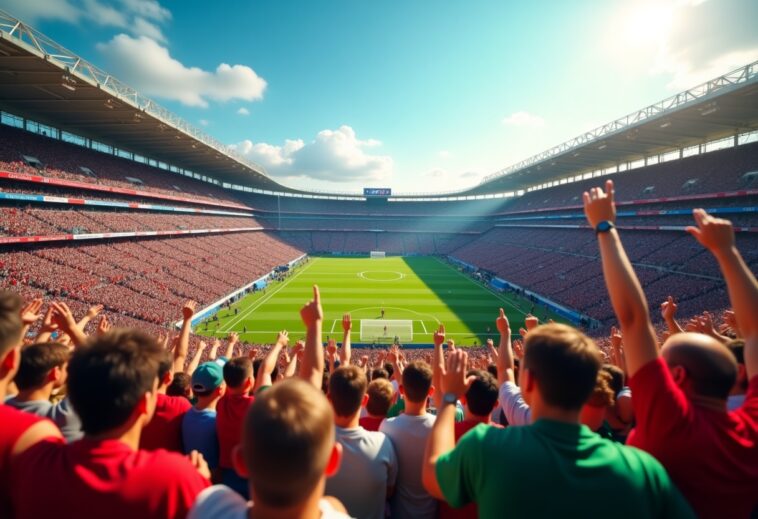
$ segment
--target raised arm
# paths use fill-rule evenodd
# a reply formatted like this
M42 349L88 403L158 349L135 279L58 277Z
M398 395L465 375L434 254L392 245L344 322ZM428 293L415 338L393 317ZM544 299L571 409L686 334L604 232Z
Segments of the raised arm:
M443 345L445 341L445 327L441 323L438 329L433 335L434 347L432 360L433 376L432 384L434 388L433 399L434 405L436 409L439 409L442 403L442 397L443 397L441 380L444 369L444 362Z
M282 348L286 348L289 343L288 331L284 330L278 333L276 342L265 356L259 367L257 376L255 378L254 392L257 392L261 387L273 385L272 374L277 364Z
M227 340L227 344L223 356L227 359L231 359L234 355L234 349L239 340L239 334L233 332L228 335Z
M324 369L324 354L322 340L323 310L321 306L320 295L318 285L313 285L313 299L304 306L300 311L301 317L306 327L306 339L304 355L300 370L300 376L311 383L320 390L322 385Z
M297 366L298 358L299 354L304 350L304 341L298 340L295 344L288 356L287 364L284 373L284 378L289 378L295 375Z
M667 300L661 304L661 314L671 335L684 332L684 330L676 320L676 314L678 306L672 296L668 296Z
M218 354L218 350L221 344L220 340L216 338L214 338L210 351L209 350L208 360L214 360L216 359Z
M511 344L511 332L509 322L504 312L503 308L500 308L500 313L496 321L496 325L500 335L500 342L496 357L498 376L498 385L502 386L503 383L508 382L515 383L515 366L514 357Z
M34 341L41 343L48 342L51 340L52 334L54 331L58 330L58 325L53 321L54 309L52 306L49 306L44 316L43 323L41 327L38 335Z
M443 370L441 380L442 391L446 394L456 398L450 398L449 403L445 403L439 408L435 422L426 444L422 469L422 482L425 489L435 498L444 500L436 474L436 462L441 455L455 448L455 435L454 430L456 407L453 402L464 396L475 377L467 377L468 365L468 354L461 350L449 353L446 366ZM445 402L449 401L446 397Z
M340 352L340 362L342 366L346 366L350 364L351 358L351 335L352 323L350 314L344 314L342 319L343 335L343 343Z
M706 248L714 255L724 276L727 286L729 295L737 323L746 343L745 352L745 365L749 379L758 373L758 314L758 282L745 263L735 245L735 237L731 222L727 220L712 217L702 209L695 209L693 213L697 226L688 227L687 231L691 234Z
M101 304L90 307L85 315L78 323L79 329L85 330L87 325L101 313L104 308L105 307Z
M174 352L174 356L173 373L183 372L185 363L188 355L189 345L189 337L191 330L191 323L197 304L195 301L189 301L182 307L182 313L183 321L181 331L178 339L177 346Z
M40 311L43 304L43 299L37 297L21 309L22 331L21 335L22 339L25 338L31 326L42 317Z
M199 345L196 351L191 360L186 372L191 376L199 365L203 352L208 348L208 344L204 341L200 341Z
M633 376L642 367L659 356L655 332L650 321L648 307L642 288L624 249L616 229L612 228L604 232L597 233L604 276L610 299L626 342L625 358L629 375ZM615 222L616 214L614 199L613 181L607 180L605 192L602 188L594 188L583 194L584 211L591 228L596 229L601 222Z
M86 342L87 336L78 325L69 307L64 302L54 302L50 304L53 308L52 319L59 329L66 333L71 339L76 346L81 346Z

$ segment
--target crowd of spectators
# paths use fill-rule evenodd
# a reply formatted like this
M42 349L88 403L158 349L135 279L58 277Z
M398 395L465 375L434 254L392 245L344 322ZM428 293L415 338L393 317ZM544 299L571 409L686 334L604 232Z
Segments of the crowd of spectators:
M168 214L160 212L140 211L101 211L77 208L65 209L32 206L26 207L11 206L13 207L0 207L0 235L13 236L40 236L66 233L79 234L111 232L198 230L242 228L261 227L253 217L195 214Z
M62 179L128 189L137 189L172 196L183 196L203 201L240 203L229 192L219 187L124 158L111 155L4 125L0 125L0 170ZM24 158L31 157L37 160L37 164ZM127 178L139 179L137 183L131 181ZM94 176L82 169L92 172Z
M72 295L55 285L87 282L89 278L107 276L114 258L125 258L118 268L153 280L152 273L175 274L191 285L202 282L189 271L225 278L252 268L262 257L247 258L260 247L294 253L263 233L239 234L248 247L237 249L221 236L114 244L110 260L96 244L85 249L30 251L23 263L50 270L47 288L23 282L0 294L0 515L10 519L91 517L225 519L249 517L335 518L606 517L706 518L749 517L758 510L758 282L740 253L731 223L696 209L688 234L716 263L728 297L729 311L681 319L688 288L670 285L666 298L648 290L658 281L640 280L630 257L646 257L616 231L613 183L584 193L585 218L597 234L588 238L600 249L597 298L608 298L617 324L601 346L575 328L526 316L523 323L510 323L501 308L490 313L500 339L481 348L457 348L440 325L431 351L401 349L398 345L371 352L352 347L352 316L341 317L341 341L323 341L324 311L318 286L299 313L307 333L301 342L281 330L267 347L241 344L234 333L225 341L193 342L191 326L200 301L184 300L185 292L163 300L182 324L176 335L144 318L117 322L113 310ZM0 257L3 281L24 275ZM647 304L654 304L665 325L656 333ZM556 237L539 236L533 241L543 247ZM586 242L564 247L579 252ZM139 309L147 301L129 300Z

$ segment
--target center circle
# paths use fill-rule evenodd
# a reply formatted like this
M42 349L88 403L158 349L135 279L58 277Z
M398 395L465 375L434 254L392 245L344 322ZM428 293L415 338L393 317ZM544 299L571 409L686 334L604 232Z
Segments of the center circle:
M364 271L357 274L360 278L371 281L397 281L403 279L405 276L405 274L399 272L393 271L375 271Z

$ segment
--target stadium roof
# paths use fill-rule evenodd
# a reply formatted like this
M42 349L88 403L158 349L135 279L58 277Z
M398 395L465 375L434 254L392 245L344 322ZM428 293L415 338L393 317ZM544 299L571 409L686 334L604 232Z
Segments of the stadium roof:
M478 186L464 191L459 195L472 195L521 190L542 183L611 167L621 164L736 135L758 130L758 60L731 72L620 118L484 178Z
M0 109L109 145L226 182L254 188L278 191L294 191L270 179L262 167L240 156L235 155L234 151L141 94L12 16L0 10Z
M0 109L94 140L228 183L261 190L343 196L362 196L357 193L304 191L292 189L271 179L263 167L250 161L141 94L0 9ZM758 61L611 122L484 178L478 186L457 192L396 195L404 198L482 195L522 190L547 182L598 170L758 129L758 65Z

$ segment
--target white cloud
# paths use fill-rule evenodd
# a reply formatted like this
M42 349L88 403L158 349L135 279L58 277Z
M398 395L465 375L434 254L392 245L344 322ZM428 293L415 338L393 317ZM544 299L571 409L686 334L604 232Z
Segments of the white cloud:
M264 143L257 143L247 140L233 146L242 154L265 167L270 174L280 177L303 178L337 182L352 181L372 181L385 180L391 177L394 163L390 156L369 154L369 149L381 146L381 142L375 139L359 140L351 126L344 125L335 130L326 129L319 132L313 140L307 143L302 140L288 140L281 146Z
M614 19L607 25L607 46L613 58L629 70L646 69L650 75L668 77L667 87L672 90L682 90L693 87L758 59L758 33L755 29L755 20L758 16L758 4L753 0L657 0L653 2L641 2L634 0L623 2Z
M467 171L469 172L465 172L460 175L460 178L465 179L472 179L479 178L483 175L481 173L473 171Z
M433 179L438 180L443 180L448 178L449 174L445 169L435 168L423 174L424 177Z
M162 6L155 0L119 0L114 3L107 3L100 0L4 0L3 8L27 23L34 24L42 20L54 20L72 23L88 22L104 27L114 27L139 36L144 35L159 41L167 41L159 25L165 23L172 18L170 11Z
M212 72L195 67L188 67L169 55L169 50L147 36L135 38L125 34L119 34L108 42L98 44L97 48L108 61L107 69L119 77L126 78L131 85L147 95L176 100L188 106L208 107L208 100L225 101L236 99L251 101L261 99L266 86L266 81L257 75L253 69L247 66L222 63Z
M543 118L525 111L518 111L506 117L502 120L502 123L507 126L526 127L536 128L544 126L545 123Z
M236 113L243 116L248 116L250 113L248 109L244 107L240 107L237 111Z
M440 150L438 153L439 158L443 159L447 159L451 157L452 155L450 151L446 150Z
M206 127L211 123L207 120L205 119L201 119L198 121L201 126Z

